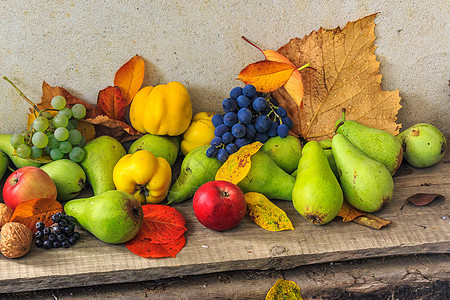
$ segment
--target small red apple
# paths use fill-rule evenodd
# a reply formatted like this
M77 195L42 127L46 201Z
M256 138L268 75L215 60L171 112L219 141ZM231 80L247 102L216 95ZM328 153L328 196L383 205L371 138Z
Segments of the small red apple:
M227 181L212 181L204 184L195 192L193 199L193 209L196 217L201 224L210 229L218 231L222 231L234 228L239 224L245 215L246 211L246 202L243 193L239 187Z
M56 186L49 175L44 171L36 167L29 166L20 168L12 173L7 179L3 188L3 199L6 205L13 210L14 210L19 203L29 200L40 198L47 198L56 200L57 194Z

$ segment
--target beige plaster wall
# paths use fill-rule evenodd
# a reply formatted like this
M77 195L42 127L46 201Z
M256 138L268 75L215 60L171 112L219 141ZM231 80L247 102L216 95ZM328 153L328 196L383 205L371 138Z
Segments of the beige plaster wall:
M0 0L0 75L7 75L31 98L38 102L41 96L41 85L44 80L51 85L64 87L76 96L92 103L96 102L98 91L113 83L115 71L136 53L146 60L146 75L143 84L150 85L176 80L185 84L191 95L195 111L220 111L220 102L237 83L234 79L244 66L262 58L261 54L239 38L244 35L265 49L277 49L294 37L301 37L321 27L334 28L376 12L377 57L381 64L380 69L383 76L383 88L390 90L399 89L402 99L399 119L406 127L419 122L433 123L446 133L450 133L449 77L450 63L447 52L450 44L449 32L450 4L447 0L401 1L354 0L350 1L277 0L223 1L142 1L108 1ZM24 129L28 105L8 84L0 80L0 133L12 133Z

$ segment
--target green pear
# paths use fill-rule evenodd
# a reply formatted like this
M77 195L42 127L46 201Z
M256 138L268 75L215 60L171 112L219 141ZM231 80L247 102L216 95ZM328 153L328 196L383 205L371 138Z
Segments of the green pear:
M78 224L102 241L108 243L117 244L124 243L134 238L142 226L144 213L141 204L132 196L125 192L116 190L112 190L89 198L74 199L67 202L64 207L66 214L75 218Z
M293 203L296 210L308 221L316 225L323 225L333 220L337 215L343 203L343 192L328 162L327 156L319 143L315 141L310 141L303 147L302 156L299 162L297 175L292 195Z
M436 127L430 124L423 123L419 123L407 129L398 135L397 138L402 144L404 152L404 157L412 166L420 168L432 166L438 162L444 157L446 150L446 138Z
M385 131L363 125L357 122L349 120L348 121L340 119L337 123L336 133L339 133L345 136L353 144L367 156L383 164L389 171L391 175L394 175L396 171L401 165L403 154L403 150L401 144L395 136Z
M86 175L88 181L92 187L95 195L98 195L110 190L114 190L115 186L113 180L113 170L115 165L126 153L122 145L115 139L109 136L100 136L87 143L83 148L86 154L84 159L80 163L80 165L83 169Z
M340 134L336 134L333 138L332 145L333 154L338 170L340 177L340 183L344 194L344 198L353 206L362 211L371 213L379 210L390 201L393 195L394 184L389 170L381 163L368 157L354 145L344 136Z
M337 180L339 181L339 174L333 154L331 147L330 149L324 149L324 151L326 155L327 159L332 171L334 174Z
M145 134L134 142L130 147L128 151L129 154L132 154L139 150L146 150L150 152L155 156L165 158L169 163L172 167L175 162L178 154L179 146L177 146L175 139L171 139L166 136L161 136L150 134Z
M331 149L332 141L332 139L325 139L320 141L319 142L319 143L323 149Z
M29 166L39 167L43 165L43 163L41 163L22 158L19 157L15 155L13 155L14 149L15 148L11 145L10 140L12 135L6 134L0 134L0 151L4 152L9 158L15 166L17 169L22 167Z
M7 155L1 151L0 152L0 180L3 177L6 172L8 166L10 161Z
M251 167L245 178L237 184L244 193L251 192L258 192L270 199L274 199L292 201L292 191L294 187L295 179L278 166L266 153L259 151L251 156Z
M288 135L288 137L282 138L278 136L270 138L261 148L260 151L265 153L283 170L288 173L292 173L297 167L301 156L302 148L300 140L293 136Z
M210 158L206 156L206 149L208 149L209 145L205 145L194 149L187 154L182 162L180 174L176 181L170 189L168 193L167 200L168 200L167 204L180 203L192 197L197 189L202 185L207 182L215 180L215 176L218 170L222 166L222 162L215 158Z
M82 168L76 163L68 159L61 159L49 163L42 166L41 169L45 171L51 178L55 184L57 189L57 201L66 201L75 198L81 191L84 188L86 180L86 175Z

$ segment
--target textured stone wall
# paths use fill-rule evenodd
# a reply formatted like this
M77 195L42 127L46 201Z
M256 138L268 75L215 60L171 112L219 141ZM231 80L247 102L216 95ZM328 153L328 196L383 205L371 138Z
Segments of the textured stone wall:
M381 62L380 70L383 75L382 89L392 90L399 89L403 106L398 116L404 128L419 122L430 122L446 133L450 133L449 77L450 63L447 53L450 42L449 26L450 6L446 0L402 1L351 0L347 1L280 0L266 1L259 0L239 1L171 1L167 0L137 1L87 1L0 0L0 75L8 75L33 101L40 102L41 85L44 80L53 86L62 86L78 97L92 103L96 102L98 91L113 83L115 70L137 53L146 61L145 86L176 80L185 84L191 95L195 111L220 111L220 102L237 83L235 79L240 70L249 63L262 59L261 54L239 38L244 35L265 49L277 49L295 37L302 37L321 27L334 28L376 12L377 58ZM24 129L28 105L5 81L0 80L0 133L11 133Z

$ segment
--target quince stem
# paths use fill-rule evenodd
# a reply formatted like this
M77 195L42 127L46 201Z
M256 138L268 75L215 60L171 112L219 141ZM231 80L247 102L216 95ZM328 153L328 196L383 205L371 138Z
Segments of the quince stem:
M10 79L5 76L3 76L3 79L12 85L20 95L23 98L33 107L33 109L39 113L40 111L40 110L35 103L30 100Z

